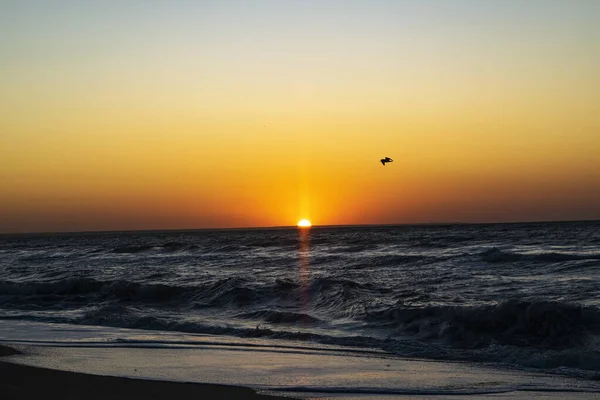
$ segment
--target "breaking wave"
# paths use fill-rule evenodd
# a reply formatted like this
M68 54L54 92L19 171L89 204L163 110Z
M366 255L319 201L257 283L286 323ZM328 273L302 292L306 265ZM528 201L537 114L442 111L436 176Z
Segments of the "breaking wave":
M152 330L172 331L202 334L229 335L247 338L282 339L372 349L381 349L401 356L448 360L506 363L526 367L562 370L573 367L572 373L585 377L596 376L596 372L600 367L600 355L593 341L598 339L599 310L560 305L559 322L550 322L558 313L545 313L553 304L499 304L491 316L482 316L488 309L467 310L463 309L450 310L434 309L392 311L378 315L375 322L380 324L384 318L402 328L385 336L385 329L378 335L353 334L341 335L332 335L297 329L296 324L306 327L305 323L318 324L323 322L306 314L282 311L264 310L237 315L242 319L261 320L266 323L250 327L205 322L147 315L139 315L135 307L116 305L98 307L75 319L60 318L53 320L46 318L31 318L34 320ZM576 310L576 315L564 318L564 313ZM505 316L516 308L518 317ZM516 335L523 340L511 340L510 335ZM512 328L511 323L521 324ZM575 324L570 329L567 324Z
M559 349L590 344L600 333L600 310L595 307L587 307L573 304L543 301L535 302L511 300L494 305L473 307L435 306L416 308L395 307L369 314L368 319L370 323L382 325L392 330L395 335L409 335L425 340L432 340L466 348L479 348L497 344L531 348L550 349Z

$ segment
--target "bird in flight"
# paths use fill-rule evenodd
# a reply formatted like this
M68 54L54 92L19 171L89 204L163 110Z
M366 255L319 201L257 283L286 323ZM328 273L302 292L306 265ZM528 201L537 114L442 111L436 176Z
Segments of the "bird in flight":
M381 162L384 167L385 165L385 163L389 162L393 162L393 161L390 157L386 157L380 160L380 162Z

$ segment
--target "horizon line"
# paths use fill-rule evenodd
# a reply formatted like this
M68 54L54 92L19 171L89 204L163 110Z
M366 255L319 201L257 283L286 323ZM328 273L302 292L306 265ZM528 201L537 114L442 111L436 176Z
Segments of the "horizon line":
M106 230L92 230L70 231L43 231L21 232L0 232L0 236L53 235L97 234L120 234L143 233L178 232L215 231L240 230L255 230L284 229L299 228L295 225L275 225L273 226L253 226L198 228L177 228L155 229ZM374 227L427 226L468 225L493 225L526 224L565 223L600 222L600 219L584 219L580 220L544 220L489 222L428 222L402 223L370 224L343 224L321 225L313 225L307 229L320 228L349 228L353 227L362 228Z

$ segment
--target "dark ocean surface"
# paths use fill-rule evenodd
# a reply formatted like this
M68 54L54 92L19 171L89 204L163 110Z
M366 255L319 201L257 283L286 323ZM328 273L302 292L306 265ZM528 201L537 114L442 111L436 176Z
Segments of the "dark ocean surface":
M509 364L513 366L592 376L600 369L600 222L585 222L412 226L317 227L307 230L290 228L114 233L0 235L0 319L66 323L248 337L351 346L362 349L380 349L405 357Z

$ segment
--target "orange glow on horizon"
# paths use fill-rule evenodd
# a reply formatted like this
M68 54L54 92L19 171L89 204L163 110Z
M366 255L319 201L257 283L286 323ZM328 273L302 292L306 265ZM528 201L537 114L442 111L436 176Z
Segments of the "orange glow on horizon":
M301 219L297 224L298 227L305 228L311 227L312 225L310 221L306 219Z
M185 229L286 226L303 218L313 218L318 226L460 222L496 222L600 219L600 113L596 112L600 99L600 52L600 34L595 17L600 9L600 2L586 2L575 7L564 1L548 7L540 2L529 2L525 9L458 0L450 6L431 7L424 2L358 2L339 19L336 8L321 2L282 2L265 14L254 2L187 2L174 8L117 2L101 11L89 1L76 6L32 8L25 2L0 2L0 20L5 32L0 77L0 233ZM390 156L395 163L382 168L380 158ZM499 28L513 22L509 35ZM472 24L475 15L482 23Z

